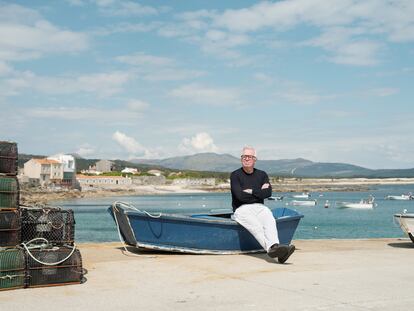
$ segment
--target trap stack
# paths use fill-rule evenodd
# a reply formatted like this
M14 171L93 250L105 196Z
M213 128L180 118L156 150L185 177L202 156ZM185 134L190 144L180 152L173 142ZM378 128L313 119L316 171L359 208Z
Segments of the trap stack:
M84 282L84 272L81 255L74 242L75 232L75 220L73 210L66 210L56 207L45 206L39 207L20 206L19 201L20 193L19 182L17 178L18 167L17 162L18 158L17 143L0 140L0 290L73 284L78 284Z

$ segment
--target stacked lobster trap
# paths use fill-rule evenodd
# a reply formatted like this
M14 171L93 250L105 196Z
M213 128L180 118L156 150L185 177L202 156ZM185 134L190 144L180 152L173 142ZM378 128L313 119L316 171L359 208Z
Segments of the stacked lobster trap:
M56 207L43 206L32 207L19 205L20 190L17 176L17 143L0 141L0 290L30 287L52 286L56 285L77 284L84 282L84 272L81 255L74 242L75 230L75 222L73 210L66 210Z

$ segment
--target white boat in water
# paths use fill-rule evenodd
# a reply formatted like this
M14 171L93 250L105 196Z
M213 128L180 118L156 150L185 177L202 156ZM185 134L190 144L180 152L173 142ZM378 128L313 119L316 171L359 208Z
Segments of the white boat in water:
M284 197L282 196L272 196L268 198L268 200L281 201L282 201Z
M394 214L394 220L397 221L403 232L407 234L413 243L414 243L414 214L412 213L404 213L400 214Z
M344 208L350 208L367 209L371 209L378 205L375 203L374 202L375 198L373 196L369 196L369 198L367 199L361 199L360 202L336 202L337 207Z
M296 206L316 206L317 202L317 200L292 200L291 203L291 205Z
M301 193L303 194L298 194L292 195L292 198L309 198L312 196L308 193Z
M385 197L385 199L390 200L413 200L414 198L414 197L411 192L407 194L397 195L389 195Z

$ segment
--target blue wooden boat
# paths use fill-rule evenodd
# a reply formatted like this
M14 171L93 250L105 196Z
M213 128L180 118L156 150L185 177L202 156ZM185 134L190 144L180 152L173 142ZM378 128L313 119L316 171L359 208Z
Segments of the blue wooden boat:
M232 213L217 213L186 215L165 213L153 214L139 210L129 204L121 202L115 202L108 210L117 225L120 236L126 244L139 248L176 252L204 254L231 254L264 252L263 248L249 232L231 218ZM300 220L304 216L296 211L286 208L277 208L272 210L277 223L280 243L285 244L290 244Z

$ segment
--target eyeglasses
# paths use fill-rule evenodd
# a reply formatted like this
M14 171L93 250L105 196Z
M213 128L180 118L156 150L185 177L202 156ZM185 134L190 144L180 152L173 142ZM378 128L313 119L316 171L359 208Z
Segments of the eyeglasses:
M256 160L256 157L252 155L242 155L241 158L243 160L250 160L248 159Z

